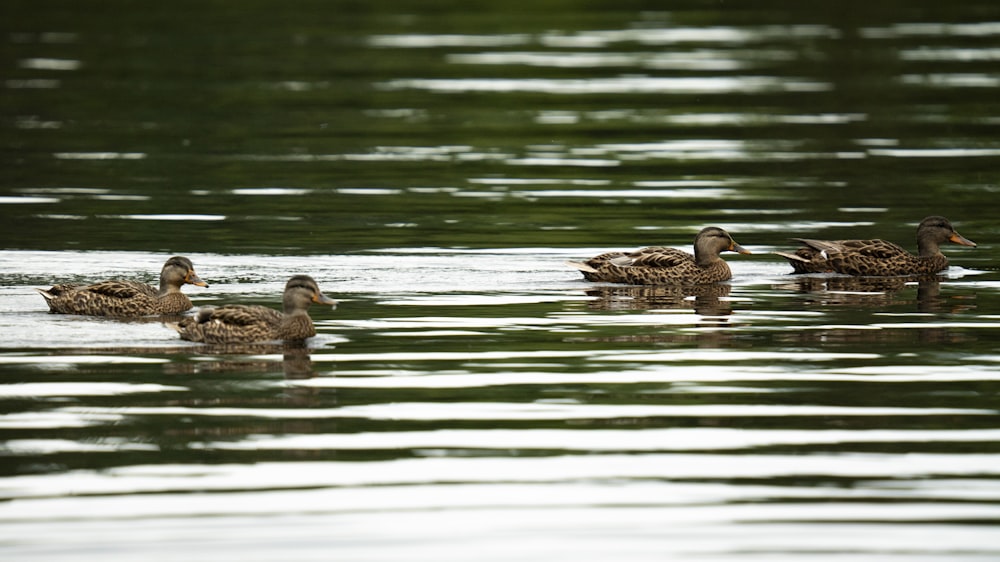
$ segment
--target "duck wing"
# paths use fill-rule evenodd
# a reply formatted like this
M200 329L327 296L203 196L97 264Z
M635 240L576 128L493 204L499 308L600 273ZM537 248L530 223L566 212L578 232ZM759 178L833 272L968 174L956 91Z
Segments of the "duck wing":
M76 290L86 291L94 294L119 299L133 299L140 296L153 297L157 296L157 290L153 287L147 284L129 281L112 280L100 282L82 287L78 287Z
M691 254L675 248L663 247L647 247L611 260L614 265L622 266L660 268L671 268L694 262L694 258Z
M848 252L855 253L859 255L876 259L891 259L899 256L910 255L908 251L896 244L882 239L873 239L871 240L851 240L841 242Z
M250 326L259 324L276 325L281 322L282 314L276 310L262 306L254 305L225 305L218 307L204 310L199 312L197 319L198 323L216 322L233 326Z
M835 254L863 256L875 259L889 259L897 256L909 254L906 250L897 244L881 239L857 240L844 240L832 241L796 238L795 240L809 247L829 255Z

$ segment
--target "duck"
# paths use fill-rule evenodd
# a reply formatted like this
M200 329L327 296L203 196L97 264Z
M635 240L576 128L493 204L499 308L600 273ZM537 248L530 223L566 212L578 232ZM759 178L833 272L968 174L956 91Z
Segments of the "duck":
M280 340L289 341L301 341L316 335L315 328L307 310L313 302L336 307L336 301L324 295L313 278L307 275L295 275L287 281L283 295L283 312L265 306L236 304L202 308L194 315L167 325L177 331L181 339L194 342L210 343L250 343Z
M804 244L793 253L775 252L789 261L794 273L838 273L856 276L907 276L935 274L947 268L949 263L948 258L941 253L940 246L947 242L970 247L977 247L976 243L960 235L947 218L935 215L924 218L917 227L917 255L912 254L897 244L882 239L860 240L839 240L833 241L797 238L793 240Z
M52 313L116 317L134 317L158 315L181 314L194 306L187 296L180 291L184 283L202 287L209 287L196 273L190 259L182 256L173 256L168 259L161 270L158 288L148 284L125 280L111 280L88 284L57 284L48 289L35 289L42 295Z
M635 285L703 285L729 280L732 274L729 266L719 255L726 250L746 255L752 253L740 246L726 230L714 225L702 229L694 238L694 255L675 248L665 247L647 247L631 252L610 252L599 255L582 262L570 261L566 264L578 269L588 281L630 284Z

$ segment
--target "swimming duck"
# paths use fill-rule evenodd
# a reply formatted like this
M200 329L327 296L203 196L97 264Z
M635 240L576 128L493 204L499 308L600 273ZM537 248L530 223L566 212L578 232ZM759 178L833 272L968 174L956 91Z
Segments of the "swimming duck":
M831 241L807 239L793 239L805 245L793 253L775 252L788 260L795 273L812 273L833 272L857 276L904 276L936 273L948 267L948 259L940 252L940 245L946 242L973 247L977 245L960 235L946 218L939 216L929 216L921 221L917 229L918 255L913 255L898 245L881 239Z
M570 261L566 264L581 271L588 281L624 283L635 285L696 285L713 283L730 279L731 271L727 263L720 258L721 251L730 251L746 254L751 253L737 244L728 232L718 227L705 227L694 238L694 255L674 248L664 247L648 247L630 253L612 252L599 255L583 262Z
M161 270L159 288L143 283L121 280L109 280L88 285L60 284L47 289L36 289L44 297L52 313L121 317L132 317L181 313L193 307L192 302L180 290L185 283L207 288L207 283L200 279L195 272L191 261L187 257L175 256L168 259Z
M203 308L194 316L188 317L175 324L168 325L178 331L182 339L195 342L216 343L246 343L279 340L303 340L317 334L307 311L312 302L334 306L337 302L323 295L314 279L307 275L295 275L287 282L283 294L283 312L259 305L229 305Z

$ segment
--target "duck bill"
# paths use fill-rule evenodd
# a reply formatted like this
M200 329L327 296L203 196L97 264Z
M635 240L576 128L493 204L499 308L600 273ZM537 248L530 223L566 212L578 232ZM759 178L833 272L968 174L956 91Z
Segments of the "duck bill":
M208 287L209 285L204 281L192 270L188 272L184 279L185 283L191 284L202 287Z
M949 238L949 241L956 244L965 246L976 247L977 244L968 239L965 238L958 233L954 231Z
M751 254L751 252L738 244L734 241L727 250L743 254Z
M314 295L312 301L319 304L323 304L328 305L335 309L337 306L337 301L331 298L327 297L321 293Z

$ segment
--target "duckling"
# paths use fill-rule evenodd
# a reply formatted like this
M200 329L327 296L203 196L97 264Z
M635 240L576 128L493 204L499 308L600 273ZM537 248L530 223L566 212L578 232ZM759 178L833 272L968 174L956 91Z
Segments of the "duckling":
M584 262L571 261L566 264L581 271L587 281L622 283L636 285L697 285L714 283L731 279L731 271L727 263L719 257L722 251L731 251L746 255L751 253L737 243L727 231L718 227L705 227L694 238L694 255L674 248L664 247L647 247L630 253L612 252L599 255Z
M940 245L947 242L976 248L975 243L959 234L947 218L939 216L928 216L921 221L917 229L918 255L913 255L900 246L882 239L832 241L808 239L793 239L805 245L793 253L775 252L789 261L795 273L814 273L833 272L857 276L904 276L934 274L948 267L949 259L940 252Z
M185 283L208 288L207 283L200 279L195 272L191 261L187 257L173 256L166 261L161 271L158 289L150 285L133 281L117 280L104 281L88 285L59 284L47 289L35 289L44 297L52 313L120 317L132 317L181 313L192 308L192 302L180 290Z
M196 315L185 318L176 324L167 324L177 331L182 339L195 342L214 343L247 343L280 340L303 340L317 334L307 311L312 302L336 307L336 301L323 295L314 279L307 275L295 275L287 282L283 294L283 312L259 305L227 305L201 309Z

